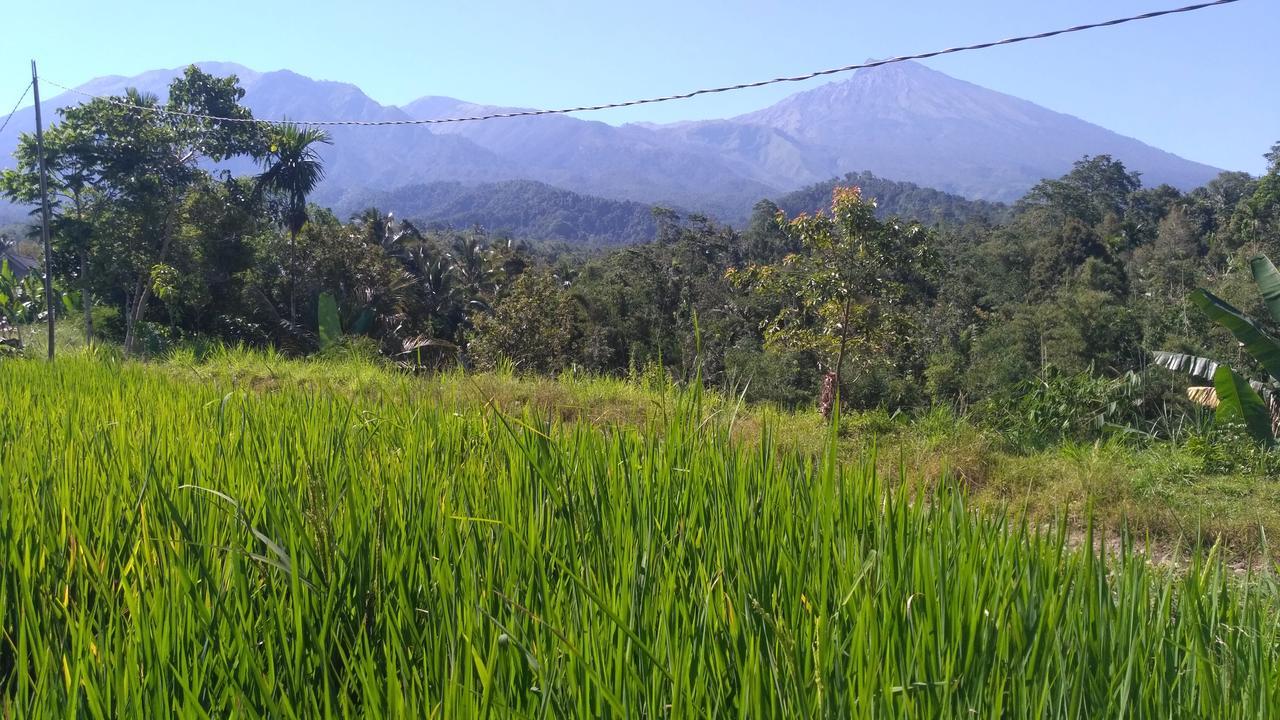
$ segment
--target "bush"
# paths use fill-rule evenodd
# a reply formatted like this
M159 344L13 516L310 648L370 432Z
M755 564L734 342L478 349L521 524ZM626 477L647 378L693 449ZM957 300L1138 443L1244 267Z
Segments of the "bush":
M725 391L736 394L746 390L745 397L751 401L761 401L774 403L786 408L795 408L813 404L819 379L812 362L802 362L802 354L791 352L765 352L756 347L740 344L728 349L724 356Z
M348 336L340 336L334 343L316 353L314 357L321 360L375 364L380 364L384 362L384 357L381 352L377 341L367 336Z
M1125 426L1132 415L1131 408L1132 398L1126 396L1128 378L1113 379L1098 377L1088 373L1064 374L1051 368L1040 377L1023 383L1020 392L1012 397L994 398L986 403L982 414L999 429L1011 446L1021 449L1039 449L1062 442L1086 442L1099 439L1110 430Z
M124 340L125 330L124 318L119 308L108 305L94 305L90 313L93 324L95 335L104 339L120 342Z

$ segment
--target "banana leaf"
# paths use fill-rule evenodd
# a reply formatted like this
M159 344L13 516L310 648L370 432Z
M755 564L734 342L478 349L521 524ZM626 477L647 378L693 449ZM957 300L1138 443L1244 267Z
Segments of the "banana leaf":
M1246 379L1225 366L1220 366L1214 376L1214 387L1219 403L1215 412L1215 421L1219 424L1243 424L1252 438L1269 445L1275 442L1272 430L1272 419L1267 405Z
M318 302L318 330L320 346L322 349L329 348L339 340L342 332L336 300L330 293L321 293Z
M1267 256L1258 256L1251 260L1251 268L1254 279L1262 295L1274 322L1280 324L1280 274Z
M1190 295L1190 300L1204 311L1211 319L1229 330L1244 347L1247 352L1264 367L1272 378L1280 380L1280 342L1269 335L1251 319L1225 301L1203 289L1198 289Z
M1219 400L1215 388L1211 386L1194 386L1187 388L1186 393L1189 400L1198 405L1212 409L1218 408Z

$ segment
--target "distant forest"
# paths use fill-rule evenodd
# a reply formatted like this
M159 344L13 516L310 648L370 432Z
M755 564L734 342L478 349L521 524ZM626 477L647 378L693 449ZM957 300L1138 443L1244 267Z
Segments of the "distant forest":
M340 215L350 216L368 207L377 207L414 222L420 228L436 230L462 230L481 228L493 235L539 241L561 241L577 245L605 246L653 241L657 236L658 224L651 206L633 201L613 200L579 194L534 181L518 180L494 183L466 184L458 182L440 182L410 186L384 193L354 193L334 205ZM996 222L1008 217L1009 207L1005 204L973 200L910 183L881 179L866 171L817 183L775 199L776 205L789 215L826 209L835 186L860 186L866 196L875 198L879 217L895 216L917 220L927 225L963 223L976 220ZM675 207L676 212L691 214L686 208Z

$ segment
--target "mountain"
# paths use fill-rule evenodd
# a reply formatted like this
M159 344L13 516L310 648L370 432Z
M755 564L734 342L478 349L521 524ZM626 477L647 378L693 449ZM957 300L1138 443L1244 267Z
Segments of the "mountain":
M360 196L339 202L336 208L341 216L349 216L367 207L392 208L398 216L412 219L422 227L461 229L479 226L493 234L532 240L561 240L580 244L603 245L650 241L656 236L656 223L651 206L632 201L611 200L583 195L535 181L515 180L474 185L457 182L439 182L401 187L396 190Z
M670 134L638 125L613 126L600 122L559 115L551 115L432 125L434 132L464 138L520 167L523 176L583 193L655 204L694 207L724 217L739 216L750 203L783 187L754 175L734 161L726 161L715 147L702 148L674 141ZM464 117L518 109L478 105L450 98L433 96L414 101L402 108L416 119Z
M1147 185L1166 183L1185 190L1202 185L1221 171L1216 168L1187 160L1066 114L1050 111L1033 103L956 79L912 61L858 71L849 78L793 95L774 105L733 119L733 123L776 129L830 161L838 171L864 170L973 198L1006 201L1017 199L1041 178L1062 176L1083 155L1109 154L1142 174ZM776 168L785 173L789 165Z
M913 62L858 71L848 78L792 95L765 109L728 119L667 124L612 125L576 117L554 115L423 126L333 127L334 144L321 150L328 175L312 199L323 204L361 205L374 198L420 203L423 193L396 189L448 182L475 186L527 179L598 198L696 209L733 223L744 220L755 201L860 170L977 200L1013 201L1042 178L1061 176L1083 155L1110 154L1141 173L1147 185L1167 183L1186 190L1204 183L1220 172L1078 119L951 77ZM246 91L245 103L259 118L389 120L429 119L480 114L502 109L441 96L427 96L401 107L381 105L352 84L315 80L289 71L259 72L231 63L199 63L209 73L237 75ZM132 86L161 95L180 68L127 77L109 76L81 85L82 92L112 95ZM18 133L32 128L33 109L23 108L0 137L0 167L11 166ZM67 92L44 102L46 122L56 121L55 109L83 99ZM427 215L439 210L432 200Z
M1079 119L945 75L917 63L905 62L858 71L849 78L796 94L762 110L729 119L656 125L634 124L617 127L566 116L531 117L435 126L438 132L453 132L520 165L529 176L586 193L703 208L722 217L739 216L752 199L818 182L852 171L866 171L971 198L1006 202L1015 200L1041 179L1060 176L1084 155L1110 154L1143 174L1147 185L1167 183L1185 190L1200 186L1221 170L1185 159ZM456 99L427 96L403 108L415 118L459 117L514 109L470 104Z

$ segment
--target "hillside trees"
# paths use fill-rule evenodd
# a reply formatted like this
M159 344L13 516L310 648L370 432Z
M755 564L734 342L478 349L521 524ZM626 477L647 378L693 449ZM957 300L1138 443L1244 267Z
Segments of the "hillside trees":
M1231 335L1185 301L1192 288L1203 287L1252 318L1264 316L1247 263L1253 255L1280 253L1280 146L1271 149L1263 178L1227 172L1193 192L1141 187L1140 178L1111 157L1085 158L1061 178L1045 180L1014 206L993 206L865 175L869 188L836 190L826 211L787 217L788 202L812 203L823 184L776 202L761 200L741 231L694 214L659 209L645 218L657 232L654 241L604 249L511 240L474 228L463 231L426 226L370 209L344 222L330 211L306 204L322 175L323 132L252 122L234 78L213 78L193 68L172 83L168 99L133 94L67 109L45 137L55 199L54 276L101 308L85 318L103 334L122 336L130 353L196 338L274 346L299 355L317 349L316 298L331 295L345 331L369 336L384 355L407 365L511 363L524 372L557 372L571 367L621 376L651 370L790 405L811 402L825 375L847 405L915 409L929 402L1000 408L1048 375L1117 377L1144 369L1154 348L1219 359L1256 378L1261 370ZM34 143L24 137L15 170L2 174L0 192L21 203L36 200ZM886 216L875 194L938 223L932 228ZM161 109L224 116L241 123L162 113ZM226 168L244 166L245 157L258 163L252 174L236 178Z
M1151 234L1144 225L1171 196L1165 192L1143 194L1138 176L1110 157L1082 158L1066 176L1037 184L1017 206L1017 215L1005 226L991 231L970 251L955 259L949 284L968 313L967 368L962 386L971 398L1013 394L1029 380L1051 369L1074 374L1089 371L1118 375L1141 359L1141 337L1135 318L1127 248Z

